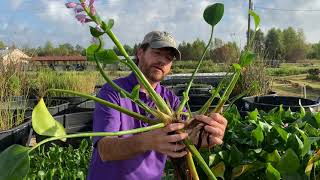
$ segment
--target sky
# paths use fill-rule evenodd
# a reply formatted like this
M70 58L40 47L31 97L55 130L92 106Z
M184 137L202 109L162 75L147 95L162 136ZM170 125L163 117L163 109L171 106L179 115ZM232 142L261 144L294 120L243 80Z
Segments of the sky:
M235 41L238 45L242 46L246 43L247 18L248 0L224 0L219 1L207 0L96 0L95 4L98 13L106 22L110 17L115 20L113 31L122 43L130 45L141 42L145 34L153 30L164 30L173 34L178 44L183 41L188 42L192 42L197 38L207 41L210 34L210 26L202 19L202 14L206 6L216 2L224 3L225 7L225 13L221 21L216 27L214 33L214 37L222 39L224 42L231 41ZM14 44L19 47L34 47L43 46L47 40L56 44L69 43L73 45L78 44L85 47L90 44L91 38L88 24L82 24L76 21L73 10L66 8L64 4L75 0L0 0L0 40L5 42L8 46ZM320 25L319 21L320 13L320 0L253 0L254 10L261 16L261 30L265 33L272 27L284 29L290 26L296 29L303 29L305 34L306 41L312 43L320 42ZM106 40L106 47L112 47L113 45L110 41Z

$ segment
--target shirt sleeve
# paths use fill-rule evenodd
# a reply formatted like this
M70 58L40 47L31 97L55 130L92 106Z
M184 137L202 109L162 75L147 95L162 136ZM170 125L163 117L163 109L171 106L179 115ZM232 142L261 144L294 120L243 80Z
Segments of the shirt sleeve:
M120 118L120 112L111 108L107 107L106 106L99 103L96 103L95 108L93 115L93 131L96 132L114 132L119 131L121 123ZM99 92L97 96L98 97L107 101L115 104L120 105L120 98L117 92L112 89L112 88L108 86L104 86ZM96 136L98 137L93 137L93 143L94 147L96 147L96 143L103 137L100 136Z

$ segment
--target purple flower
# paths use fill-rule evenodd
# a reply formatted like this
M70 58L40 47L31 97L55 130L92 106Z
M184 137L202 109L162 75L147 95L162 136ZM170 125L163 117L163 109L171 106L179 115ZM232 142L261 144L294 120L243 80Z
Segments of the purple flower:
M75 17L79 22L84 23L91 22L92 20L87 15L82 13L86 9L89 7L90 8L90 12L93 16L94 15L96 14L96 10L94 6L93 5L95 0L80 0L81 3L69 2L65 4L67 8L73 8L76 15ZM86 5L89 3L89 6Z
M95 0L90 0L89 3L89 5L90 7L94 5L93 4Z
M67 8L74 8L79 4L74 2L73 2L69 2L65 4Z
M73 9L75 10L74 11L76 14L84 11L85 10L81 7L77 7Z
M92 20L88 18L87 17L85 14L78 14L75 16L79 22L84 23L91 22Z
M94 16L96 14L96 10L94 6L90 6L90 13Z

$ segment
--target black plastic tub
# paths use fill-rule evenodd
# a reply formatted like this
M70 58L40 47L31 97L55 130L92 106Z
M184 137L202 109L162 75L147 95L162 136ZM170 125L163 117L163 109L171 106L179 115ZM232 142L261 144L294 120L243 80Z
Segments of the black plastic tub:
M0 109L4 110L8 110L13 112L13 115L17 114L18 112L22 113L20 112L24 111L24 116L27 117L31 116L33 108L37 105L38 101L37 99L25 99L27 100L12 101L4 103L0 106ZM64 110L68 109L69 102L65 100L59 99L44 99L46 105L49 111L52 115L54 115Z
M267 112L282 105L284 109L288 109L289 108L294 112L299 111L300 109L299 101L301 102L302 108L303 106L306 110L317 111L315 112L320 111L320 104L319 100L317 101L312 100L298 97L288 96L267 95L265 96L254 96L246 97L242 98L243 103L243 110L248 111L252 111L256 109L265 111Z
M68 113L62 115L54 116L54 120L55 119L61 123L64 127L67 133L67 134L71 134L85 132L89 132L93 130L92 128L93 120L93 111L91 111L85 108L81 108L77 109L68 110L67 109ZM53 142L61 146L68 146L69 144L77 148L83 138L82 137L80 138L71 138L64 142L58 140ZM43 136L36 134L36 141L39 142L49 137Z
M8 147L14 144L26 145L28 141L29 133L31 129L31 118L27 118L24 123L20 124L20 125L8 130L0 132L0 152L7 148Z

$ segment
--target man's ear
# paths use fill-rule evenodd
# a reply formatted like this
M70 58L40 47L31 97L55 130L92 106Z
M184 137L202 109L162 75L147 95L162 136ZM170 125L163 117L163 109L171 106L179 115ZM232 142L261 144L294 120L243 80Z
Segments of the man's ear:
M141 59L142 56L144 51L142 50L144 49L140 48L137 50L137 55L138 59Z

